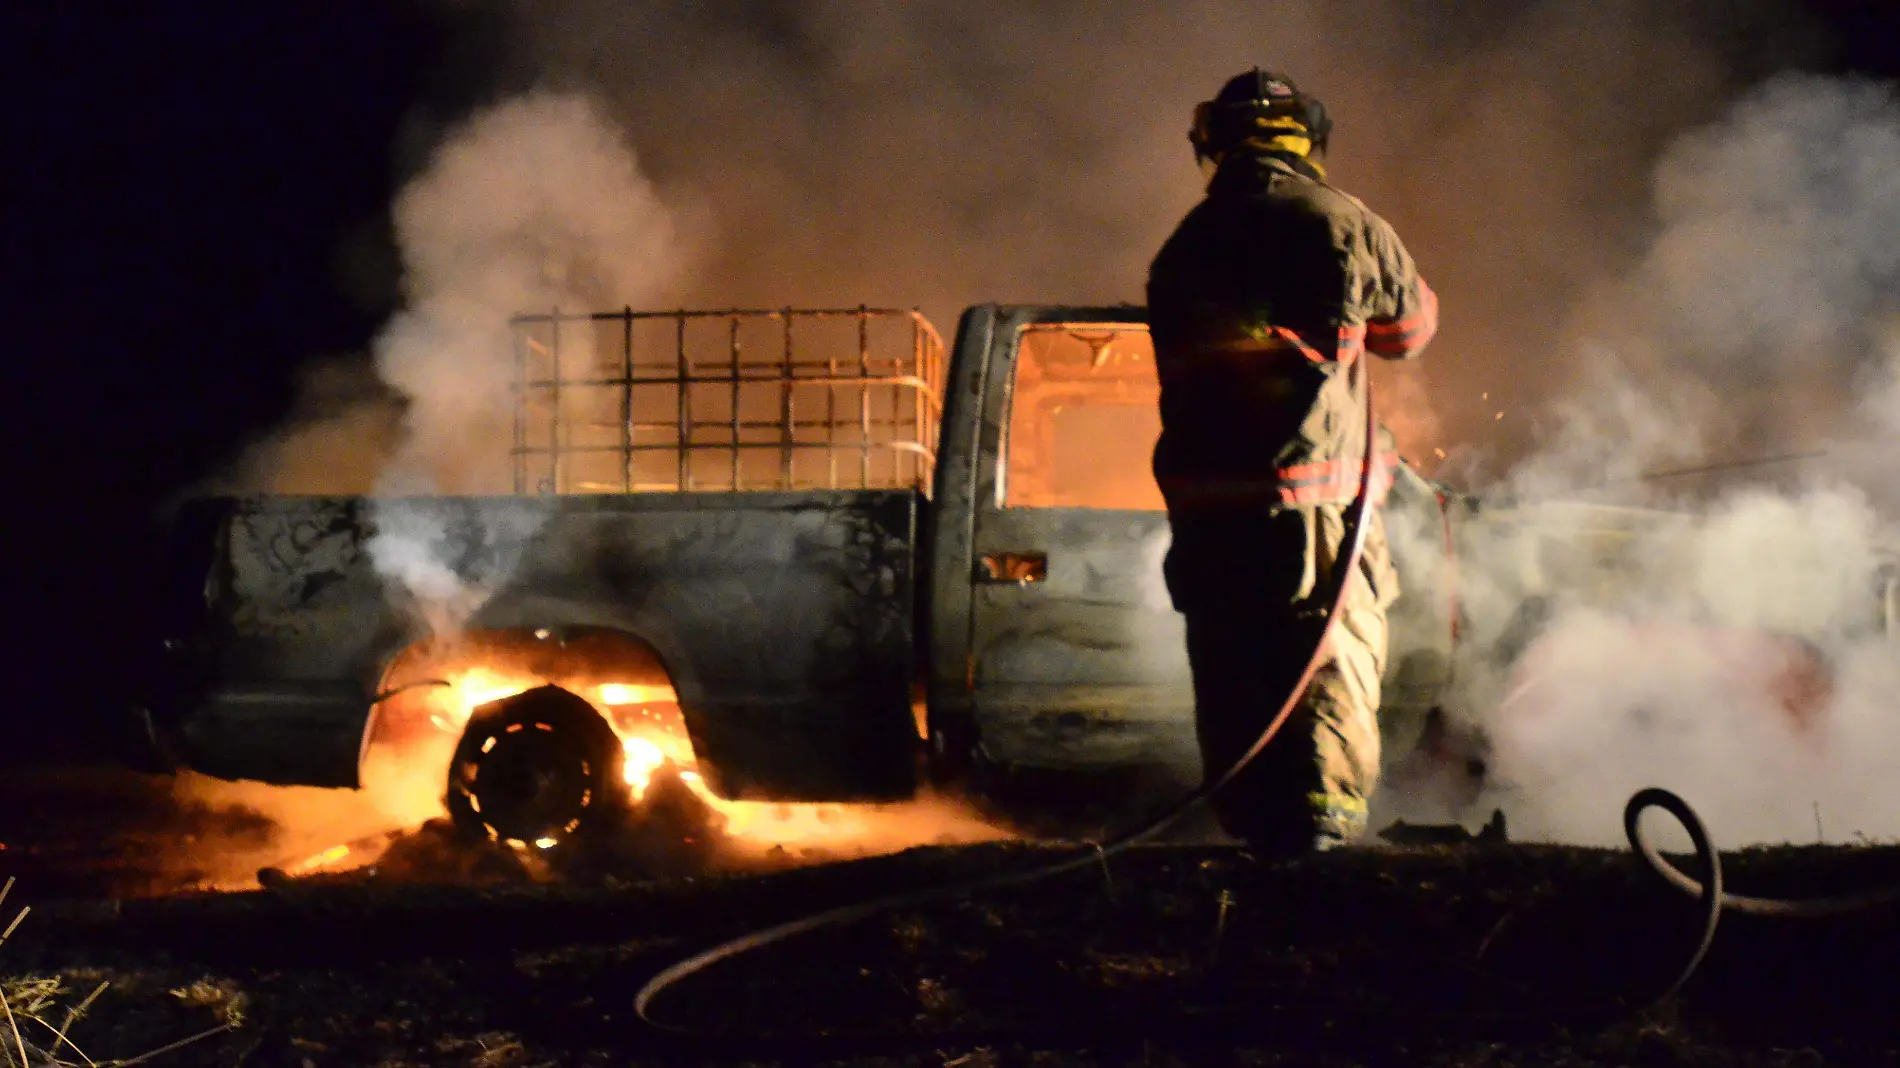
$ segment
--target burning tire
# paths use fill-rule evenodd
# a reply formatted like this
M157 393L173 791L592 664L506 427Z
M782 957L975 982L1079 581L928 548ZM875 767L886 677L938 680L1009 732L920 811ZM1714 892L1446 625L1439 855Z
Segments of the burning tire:
M624 751L612 728L584 699L556 686L543 686L481 706L472 714L450 762L446 803L457 830L466 838L545 848L613 826L626 812L630 794L623 775Z

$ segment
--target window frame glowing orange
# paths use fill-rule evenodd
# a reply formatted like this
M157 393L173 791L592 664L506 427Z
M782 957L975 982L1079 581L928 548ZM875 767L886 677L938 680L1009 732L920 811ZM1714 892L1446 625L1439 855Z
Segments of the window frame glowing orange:
M1031 490L1030 462L1047 471L1056 450L1056 417L1063 407L1080 399L1082 406L1102 408L1139 407L1155 412L1158 435L1159 383L1154 376L1153 350L1148 325L1140 323L1059 321L1027 323L1019 326L997 460L997 507L1008 509L1068 508L1095 511L1162 511L1163 506L1158 487L1140 495L1140 504L1067 499L1053 486ZM1067 373L1049 374L1049 360L1032 339L1051 334L1073 338L1092 350L1086 364L1063 368ZM1141 334L1140 351L1114 350L1122 335ZM1095 378L1096 373L1106 366L1140 367L1142 371ZM1103 394L1126 396L1137 390L1133 403L1102 404ZM1037 429L1028 450L1022 450L1030 426ZM1142 473L1152 488L1152 472L1143 464ZM1054 480L1052 472L1039 480L1045 484ZM1113 334L1096 345L1091 338ZM1032 407L1020 403L1028 396ZM1024 463L1025 456L1041 458Z

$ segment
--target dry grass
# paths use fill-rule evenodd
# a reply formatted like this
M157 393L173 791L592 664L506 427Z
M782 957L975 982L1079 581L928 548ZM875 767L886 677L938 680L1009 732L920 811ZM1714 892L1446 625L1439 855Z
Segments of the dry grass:
M84 998L68 1003L69 990L62 976L14 976L0 978L0 1015L4 1016L6 1031L0 1035L0 1066L7 1068L124 1068L147 1063L237 1028L243 1021L244 995L235 988L206 979L170 993L189 1007L211 1009L223 1019L217 1025L130 1057L99 1061L85 1053L70 1034L112 984L102 980ZM0 946L21 926L31 908L21 908L0 936ZM0 890L2 908L16 881L9 877Z

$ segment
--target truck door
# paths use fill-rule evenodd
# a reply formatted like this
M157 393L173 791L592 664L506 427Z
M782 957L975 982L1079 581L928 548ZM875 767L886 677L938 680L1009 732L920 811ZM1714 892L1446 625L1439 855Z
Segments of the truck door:
M997 315L991 333L972 506L969 672L970 709L981 757L1006 764L1075 769L1139 763L1198 767L1192 724L1192 692L1181 617L1173 611L1160 571L1170 532L1149 461L1159 432L1158 393L1151 340L1138 309L1091 314L1022 308Z

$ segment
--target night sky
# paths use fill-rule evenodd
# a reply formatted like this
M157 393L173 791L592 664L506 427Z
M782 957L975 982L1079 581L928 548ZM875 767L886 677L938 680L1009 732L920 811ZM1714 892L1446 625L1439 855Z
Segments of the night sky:
M9 94L9 216L5 244L15 473L9 529L14 646L0 747L12 757L109 752L129 654L144 625L144 602L159 544L155 523L165 501L285 416L303 361L362 348L397 300L386 210L415 152L401 148L406 119L422 111L446 117L472 106L488 88L493 29L441 5L389 2L162 3L132 8L21 0L0 17L18 88ZM1900 4L1811 2L1824 42L1814 66L1827 71L1900 72Z
M45 14L9 11L7 38L36 74L13 118L24 123L9 170L29 187L14 195L7 244L15 333L12 351L16 479L12 547L17 622L28 642L15 646L5 717L18 755L47 747L101 749L126 675L113 667L140 633L151 566L158 552L157 508L282 416L293 399L298 361L363 346L396 297L344 279L343 249L388 247L386 209L400 177L393 152L400 124L442 65L451 27L385 2L257 4L156 4L102 18L91 5L30 4Z

